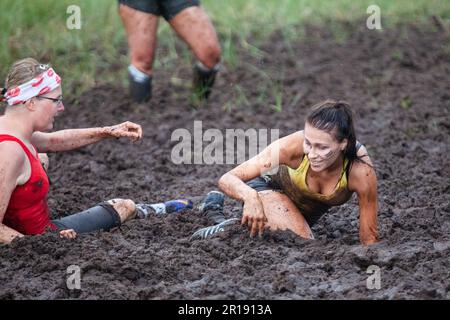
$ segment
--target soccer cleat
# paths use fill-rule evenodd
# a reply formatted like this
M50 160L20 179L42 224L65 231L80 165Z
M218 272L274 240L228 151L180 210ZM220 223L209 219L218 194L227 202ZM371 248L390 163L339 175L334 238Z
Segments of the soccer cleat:
M128 69L129 77L129 92L131 97L135 102L140 103L148 102L150 100L152 93L152 77L148 76L134 67L134 66L130 65Z
M190 239L192 240L197 239L205 239L217 233L225 231L227 227L232 225L239 221L239 219L237 218L232 218L215 225L202 228L198 230L192 235Z
M210 191L207 195L202 201L198 208L202 214L214 222L215 224L220 223L226 220L223 213L224 197L224 193L217 191Z
M210 191L202 201L199 206L199 210L203 213L210 209L218 210L223 209L224 201L224 195L222 192L218 191Z
M211 69L206 68L206 67L198 61L194 66L193 77L193 84L192 88L193 92L191 99L191 104L196 105L200 105L203 101L207 100L211 93L212 88L215 82L217 72L220 68L220 63L215 66Z

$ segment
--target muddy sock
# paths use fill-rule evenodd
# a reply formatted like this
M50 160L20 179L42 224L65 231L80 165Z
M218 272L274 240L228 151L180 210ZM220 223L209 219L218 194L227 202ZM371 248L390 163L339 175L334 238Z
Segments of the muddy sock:
M152 87L152 77L142 72L132 65L128 66L129 79L129 83L130 95L135 102L140 103L149 101L151 97Z
M208 68L201 63L202 62L197 61L194 66L193 81L193 91L194 99L197 99L199 101L205 100L209 97L210 93L215 81L216 75L220 67L220 63L216 64L213 68Z
M144 219L148 217L148 216L152 214L156 214L157 208L155 208L152 206L154 205L141 203L142 204L136 204L136 213L135 218L138 219Z
M136 204L136 218L141 219L145 218L152 214L160 215L164 215L170 213L179 212L186 209L190 209L194 206L190 200L182 199L178 199L174 200L167 201L163 203L147 204L144 203Z

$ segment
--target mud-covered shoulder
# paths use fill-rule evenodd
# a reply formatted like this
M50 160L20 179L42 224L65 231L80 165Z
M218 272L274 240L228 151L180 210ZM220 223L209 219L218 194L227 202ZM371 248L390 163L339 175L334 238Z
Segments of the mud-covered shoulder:
M358 193L362 193L374 188L374 186L376 190L377 179L375 170L368 156L365 156L353 162L350 169L348 179L348 187L350 191L353 191Z

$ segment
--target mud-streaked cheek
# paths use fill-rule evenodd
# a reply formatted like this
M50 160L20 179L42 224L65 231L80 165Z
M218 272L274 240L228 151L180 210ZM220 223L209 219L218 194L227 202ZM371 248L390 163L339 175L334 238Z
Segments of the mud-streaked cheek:
M332 159L335 154L336 153L332 150L327 148L327 149L320 150L320 148L317 152L320 157L324 160Z
M322 161L326 160L326 157L325 157L328 152L324 150L322 150L318 148L313 148L315 149L311 150L311 154L310 152L311 157L316 158L318 160Z

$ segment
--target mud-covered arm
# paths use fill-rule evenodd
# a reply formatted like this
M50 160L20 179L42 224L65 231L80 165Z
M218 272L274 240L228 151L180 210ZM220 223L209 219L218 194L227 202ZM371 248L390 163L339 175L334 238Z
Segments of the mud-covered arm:
M25 161L25 157L19 146L9 142L0 143L0 243L4 243L9 244L14 238L24 236L17 231L3 224L4 216L8 207L11 195L15 188ZM3 155L8 155L7 157Z
M378 210L377 187L377 183L376 174L372 166L359 162L355 162L350 174L349 183L349 190L357 192L360 210L360 226L359 235L361 243L365 245L369 245L378 242L378 227L377 218Z
M278 167L279 165L288 163L301 148L302 141L299 132L280 139L272 143L259 154L245 162L223 175L219 181L219 188L229 196L244 202L241 224L247 226L250 230L250 235L254 236L257 232L262 235L267 221L262 202L257 191L247 185L245 182L250 180L268 171Z
M296 153L302 152L303 148L302 147L303 140L301 132L296 132L273 142L260 153L254 157L244 162L222 176L219 181L219 188L230 197L239 200L244 201L248 198L252 198L257 194L255 190L248 186L245 182L255 178L266 172L278 167L280 165L285 164L292 160L292 158L300 156Z
M361 144L358 150L357 151L357 155L360 159L361 160L372 166L373 166L372 162L368 154L368 152L365 146ZM359 143L358 140L357 143Z
M136 141L142 138L142 129L140 125L130 122L125 122L120 124L112 126L94 128L78 129L70 129L53 132L51 133L35 132L32 137L32 144L37 148L39 152L52 152L67 151L83 147L100 141L107 138L117 138L126 137L133 141Z

